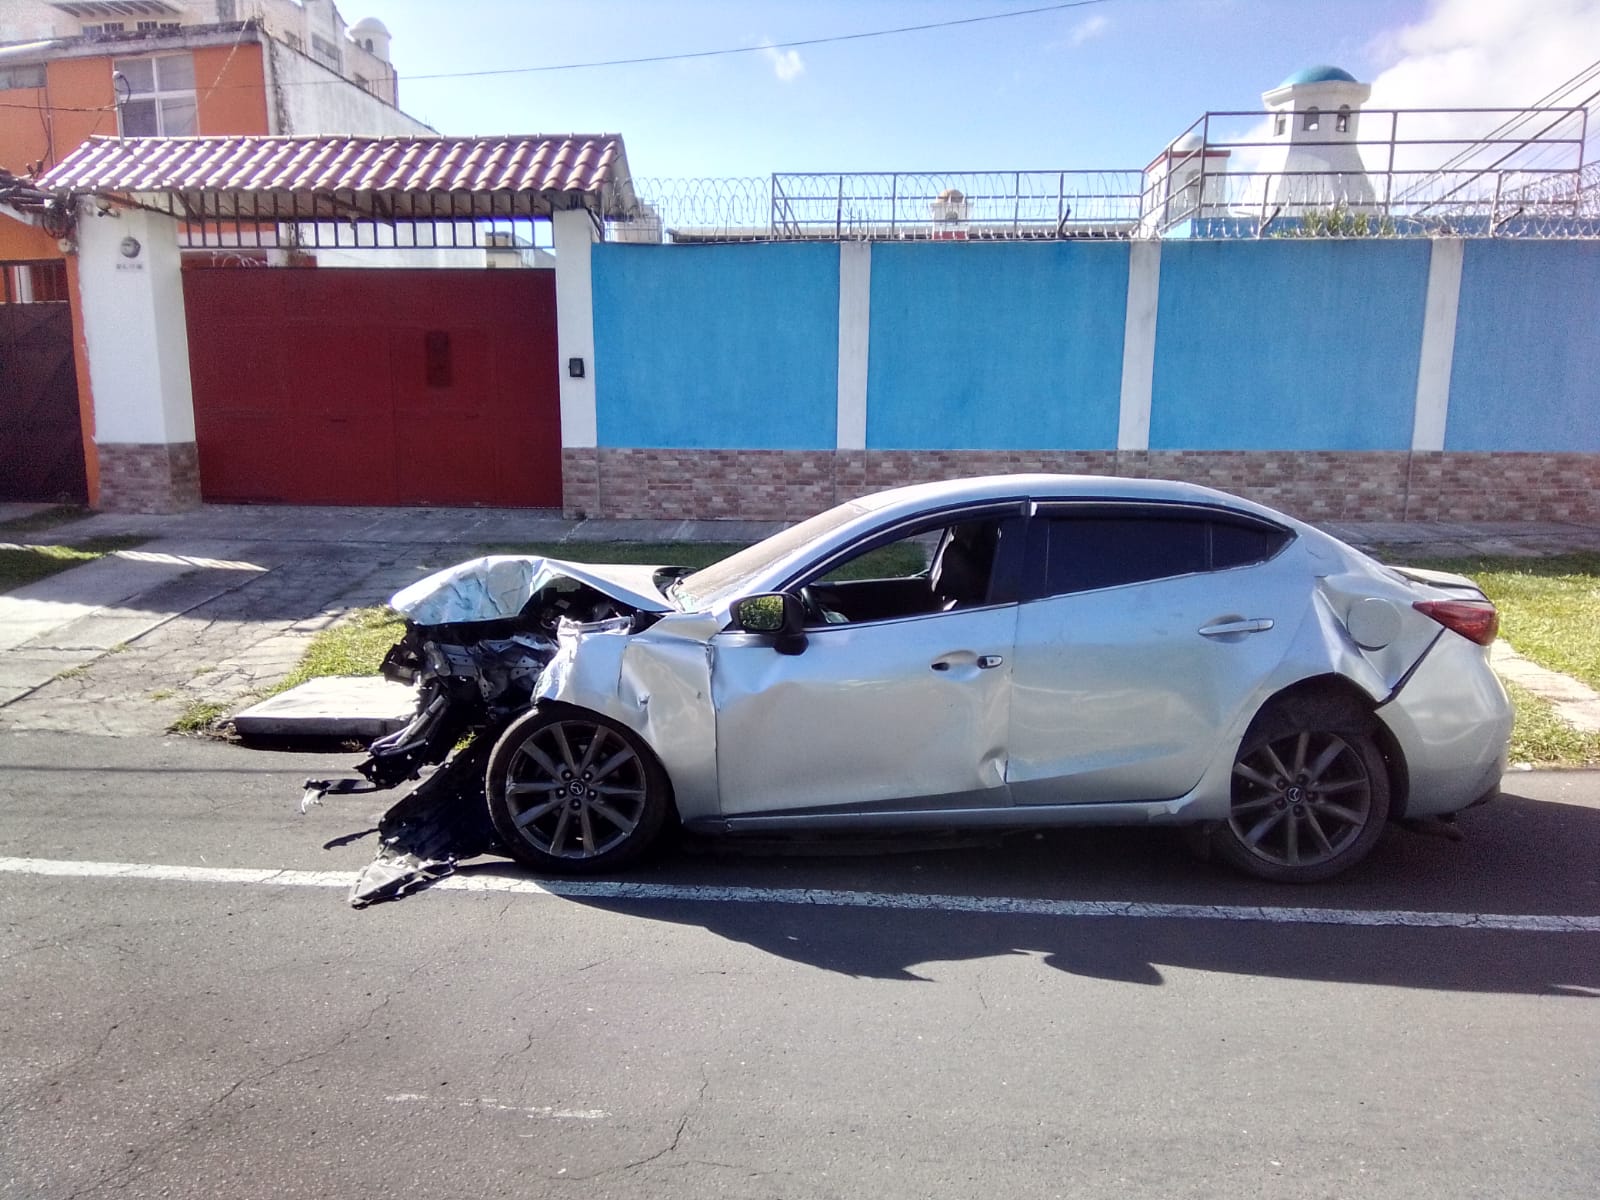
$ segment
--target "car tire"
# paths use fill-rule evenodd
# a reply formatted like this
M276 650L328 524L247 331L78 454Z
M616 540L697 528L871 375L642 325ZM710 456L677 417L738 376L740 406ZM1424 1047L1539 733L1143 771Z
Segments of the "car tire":
M614 870L638 861L658 840L671 810L670 787L664 771L649 748L630 730L598 714L566 708L549 711L535 709L512 723L498 739L486 767L486 788L490 817L510 856L539 872L556 874L586 874Z
M1237 869L1267 881L1313 884L1337 876L1366 857L1383 833L1391 805L1388 769L1373 734L1372 718L1353 704L1330 698L1295 701L1266 709L1256 718L1241 744L1234 761L1230 816L1212 830L1211 848Z

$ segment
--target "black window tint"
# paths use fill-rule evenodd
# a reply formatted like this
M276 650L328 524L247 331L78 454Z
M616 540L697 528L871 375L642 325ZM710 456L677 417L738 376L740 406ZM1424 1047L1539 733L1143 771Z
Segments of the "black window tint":
M1218 522L1212 526L1212 569L1219 570L1260 562L1272 557L1286 542L1289 536L1286 531L1258 526L1246 526Z
M1106 517L1087 516L1054 518L1050 521L1046 574L1046 594L1062 594L1116 586L1203 571L1207 563L1207 523L1203 520L1156 517Z

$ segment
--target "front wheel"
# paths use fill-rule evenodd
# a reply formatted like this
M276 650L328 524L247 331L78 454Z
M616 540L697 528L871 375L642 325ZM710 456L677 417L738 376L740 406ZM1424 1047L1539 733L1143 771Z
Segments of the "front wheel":
M533 869L549 873L576 874L606 871L632 863L649 850L664 826L670 806L666 776L652 754L631 731L596 714L563 711L550 714L536 710L516 720L498 740L487 764L486 787L491 820L512 856Z
M1390 792L1387 768L1366 722L1335 709L1319 714L1314 704L1302 711L1265 714L1244 740L1234 763L1230 815L1213 833L1213 846L1222 857L1249 874L1276 882L1307 883L1329 879L1364 859L1381 835L1389 812Z

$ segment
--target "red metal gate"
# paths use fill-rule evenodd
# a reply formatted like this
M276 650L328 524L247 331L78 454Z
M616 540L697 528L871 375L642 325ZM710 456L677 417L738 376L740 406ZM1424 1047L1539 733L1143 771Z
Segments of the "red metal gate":
M554 271L533 269L236 269L205 266L185 271L184 282L202 495L207 501L395 505L476 505L558 507L562 504Z
M0 264L0 499L84 503L88 497L70 308L67 300L64 264L58 263Z

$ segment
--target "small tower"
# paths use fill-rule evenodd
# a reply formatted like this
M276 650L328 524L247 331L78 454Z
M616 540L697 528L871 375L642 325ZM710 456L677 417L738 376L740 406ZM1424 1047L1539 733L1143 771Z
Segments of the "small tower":
M1349 209L1371 207L1375 195L1361 158L1358 141L1360 110L1372 88L1338 67L1322 65L1298 71L1261 96L1271 115L1270 139L1272 143L1259 170L1267 173L1267 202L1285 206L1289 211L1340 206Z
M1141 208L1142 225L1149 230L1164 230L1176 222L1197 217L1221 215L1226 212L1226 191L1229 150L1206 144L1199 130L1190 129L1169 145L1144 169Z
M385 25L375 17L365 17L348 30L348 37L363 49L385 62L390 62L390 46L391 36Z

